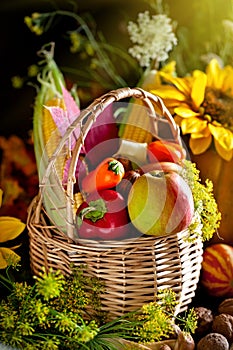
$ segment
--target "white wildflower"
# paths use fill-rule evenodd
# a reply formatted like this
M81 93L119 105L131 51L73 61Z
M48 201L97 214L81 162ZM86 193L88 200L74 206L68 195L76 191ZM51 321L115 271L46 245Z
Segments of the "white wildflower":
M226 19L222 21L223 28L225 29L226 33L229 33L232 38L233 32L233 21Z
M145 67L150 66L151 60L157 63L165 61L168 57L168 52L172 50L173 46L177 44L177 39L175 35L172 30L171 19L164 14L154 15L150 18L149 12L145 11L144 13L139 13L138 16L137 23L130 21L128 24L128 30L132 43L135 44L133 47L129 48L129 53L135 58L139 61L140 66Z

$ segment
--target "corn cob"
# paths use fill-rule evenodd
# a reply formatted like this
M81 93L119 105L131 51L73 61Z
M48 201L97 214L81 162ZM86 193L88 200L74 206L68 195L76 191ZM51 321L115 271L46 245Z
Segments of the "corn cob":
M53 154L57 147L60 141L61 137L57 131L56 133L57 127L54 121L50 112L46 107L52 106L55 107L59 107L65 110L65 106L64 101L62 98L54 97L46 102L44 109L43 107L42 120L42 124L43 140L48 158L50 158ZM58 156L56 159L55 165L58 177L62 182L63 173L63 171L65 164L65 158L63 157Z
M145 107L143 108L144 105L142 101L138 100L135 101L135 102L130 105L130 111L128 115L127 116L126 124L124 125L122 130L120 130L120 137L124 139L134 141L140 143L149 143L152 141L151 124L150 126L151 121L148 115L148 113Z
M40 83L40 88L37 94L35 101L33 117L33 136L35 156L38 170L41 194L40 199L40 204L43 200L43 204L48 215L52 221L58 227L65 232L66 228L66 199L64 189L62 186L61 180L62 172L66 155L64 154L57 158L53 168L48 178L44 178L51 157L58 144L55 136L58 134L50 113L45 107L46 105L55 104L62 106L62 87L65 87L65 82L63 76L52 57L50 52L45 51L44 54L46 62L41 75L38 79ZM40 218L37 214L34 222L39 222ZM63 166L59 165L60 159L63 161ZM55 140L54 144L51 143Z
M44 106L46 102L58 97L62 97L62 86L65 86L64 79L55 62L48 54L48 62L43 71L42 76L40 80L41 84L40 89L36 97L34 108L33 119L33 134L34 148L37 165L38 169L40 168L41 159L43 154L48 140L51 136L52 130L54 126L51 121L52 117L44 117L45 110ZM43 123L49 122L50 120L50 125L51 131L48 129L48 133L46 137L47 132Z
M56 128L57 128L55 123L51 115L51 114L47 108L43 108L42 123L43 136L44 144L47 145L47 144ZM59 107L63 109L65 109L64 101L62 98L54 97L46 102L45 105L46 107L53 106ZM48 149L48 155L50 158L55 149L51 150L52 149Z
M83 203L84 199L81 193L82 192L77 192L79 193L75 193L74 196L74 201L73 210L74 218L76 217L76 213L80 205Z

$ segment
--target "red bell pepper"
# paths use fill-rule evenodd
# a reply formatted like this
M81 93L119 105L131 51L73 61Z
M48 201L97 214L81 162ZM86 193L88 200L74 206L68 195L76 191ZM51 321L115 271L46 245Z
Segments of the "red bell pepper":
M93 192L88 196L86 201L82 203L77 212L78 232L78 237L85 239L110 240L125 238L129 230L129 219L125 201L121 194L114 190L107 189L97 192Z

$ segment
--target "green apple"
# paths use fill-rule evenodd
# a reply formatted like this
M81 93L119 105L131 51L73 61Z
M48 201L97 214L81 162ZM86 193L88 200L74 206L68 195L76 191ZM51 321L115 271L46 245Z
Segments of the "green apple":
M177 172L173 172L153 171L155 172L146 173L139 177L132 186L128 198L128 210L130 219L132 223L138 230L144 234L160 236L177 233L187 228L191 222L194 214L194 204L191 189L184 179Z

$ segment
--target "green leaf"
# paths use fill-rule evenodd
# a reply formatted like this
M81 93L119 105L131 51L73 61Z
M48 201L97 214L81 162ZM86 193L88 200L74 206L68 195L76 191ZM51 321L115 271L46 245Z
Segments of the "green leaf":
M83 219L84 218L91 220L92 222L96 222L98 220L102 219L107 211L106 205L103 199L99 199L95 201L90 201L89 206L81 210L80 214L79 212L78 223L79 228Z

